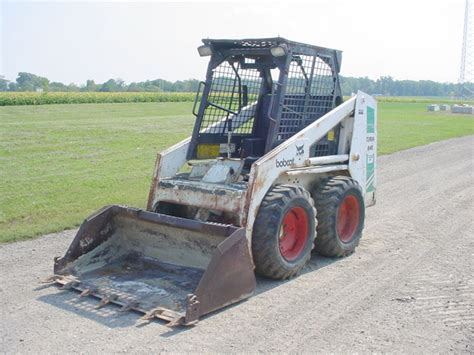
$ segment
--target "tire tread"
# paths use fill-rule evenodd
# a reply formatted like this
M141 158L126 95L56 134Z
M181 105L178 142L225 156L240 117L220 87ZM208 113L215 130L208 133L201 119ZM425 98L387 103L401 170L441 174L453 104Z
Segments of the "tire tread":
M275 235L279 230L280 219L284 212L286 206L293 200L297 198L303 198L308 201L315 218L316 212L313 200L309 192L301 187L293 185L275 185L266 195L261 204L254 226L252 241L252 251L257 273L274 279L288 279L297 275L309 260L311 257L311 250L304 255L296 264L289 267L289 264L281 263L276 254ZM316 236L316 229L311 235L311 249L314 248L314 239ZM316 226L317 221L314 217L314 225Z
M344 257L352 254L359 243L364 225L364 220L365 214L361 186L353 179L346 176L335 176L322 181L316 189L313 195L315 202L315 206L319 213L317 217L318 221L317 230L317 237L315 241L315 251L323 256L334 257ZM360 195L362 203L361 210L362 220L356 235L352 241L346 245L340 241L336 231L336 222L338 207L345 195L349 190L356 190Z

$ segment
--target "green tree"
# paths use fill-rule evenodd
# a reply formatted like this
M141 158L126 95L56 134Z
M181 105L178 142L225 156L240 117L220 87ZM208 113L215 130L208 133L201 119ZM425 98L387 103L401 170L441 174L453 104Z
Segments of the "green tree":
M99 91L108 92L116 92L123 91L125 88L125 84L123 80L119 79L109 79L109 80L102 84L100 89L99 90Z
M78 92L80 91L80 87L74 83L69 83L71 84L67 85L67 91L72 92Z
M62 83L58 82L53 82L49 83L49 91L60 92L64 92L68 91L68 89L66 85Z
M389 76L382 76L376 81L376 85L379 90L380 93L384 95L393 95L393 89L394 89L396 85L394 82L393 78Z
M95 80L87 80L86 85L83 89L83 91L92 92L97 90L97 86L94 81Z
M119 78L115 79L115 80L117 87L118 91L125 91L127 86L126 85L124 80Z
M8 89L8 85L9 81L5 79L5 77L0 75L0 91L7 91Z
M127 90L129 92L140 92L144 91L143 87L141 87L138 83L134 82L133 82L129 84Z
M22 91L35 91L41 89L47 92L49 85L49 80L46 78L38 76L37 75L25 72L19 72L16 80L17 86L17 90Z
M8 91L18 91L18 86L16 82L10 82L8 85Z

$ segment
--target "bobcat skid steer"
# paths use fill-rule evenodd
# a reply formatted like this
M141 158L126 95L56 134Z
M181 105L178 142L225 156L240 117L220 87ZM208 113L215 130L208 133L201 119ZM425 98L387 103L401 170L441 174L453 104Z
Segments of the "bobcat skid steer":
M193 132L189 138L158 154L146 210L115 205L104 207L85 220L65 255L55 259L53 282L100 299L99 307L110 302L145 314L144 319L160 318L172 325L188 325L196 323L200 316L251 296L256 286L255 273L274 279L288 279L298 274L311 257L312 250L325 256L342 257L352 253L358 244L364 225L365 207L375 204L376 176L376 101L361 91L344 102L338 76L341 64L341 51L289 41L283 38L260 39L228 40L205 39L198 49L199 54L210 58L205 82L200 83L193 109L196 119Z

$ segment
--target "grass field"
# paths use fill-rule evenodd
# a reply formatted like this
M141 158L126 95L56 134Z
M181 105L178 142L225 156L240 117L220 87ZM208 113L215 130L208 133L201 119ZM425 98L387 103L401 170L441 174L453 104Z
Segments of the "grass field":
M185 137L191 132L193 121L190 111L192 103L188 102L172 103L83 104L79 105L7 106L0 108L0 241L13 241L76 226L90 213L107 204L125 204L144 208L157 152ZM384 154L440 140L474 133L474 117L426 112L426 103L409 103L381 102L379 106L379 153Z

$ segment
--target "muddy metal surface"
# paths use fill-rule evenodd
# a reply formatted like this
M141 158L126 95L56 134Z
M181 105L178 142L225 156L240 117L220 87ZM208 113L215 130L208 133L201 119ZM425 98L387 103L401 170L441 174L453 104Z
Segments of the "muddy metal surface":
M365 233L357 253L341 261L315 257L299 278L289 282L259 281L257 293L253 298L204 318L196 327L168 329L159 320L148 324L139 322L139 314L118 312L119 307L109 305L100 309L94 309L99 301L91 297L80 298L74 291L60 291L55 287L40 289L38 281L52 273L52 257L62 255L71 241L74 231L49 235L35 240L0 246L1 352L11 353L108 352L158 352L163 351L186 352L374 352L439 352L474 353L474 161L474 136L441 142L380 158L378 203L368 211Z

